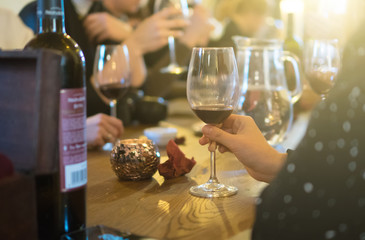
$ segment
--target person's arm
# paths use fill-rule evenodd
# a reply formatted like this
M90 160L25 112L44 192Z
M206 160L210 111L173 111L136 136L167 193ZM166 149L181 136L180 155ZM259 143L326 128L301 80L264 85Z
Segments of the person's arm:
M127 23L126 23L106 12L102 12L98 13L94 13L87 15L83 23L87 34L92 42L100 43L106 40L111 40L117 42L122 42L130 36L132 32L132 27Z
M202 130L204 135L200 140L200 144L205 145L213 141L217 142L219 145L218 149L220 152L231 151L246 168L250 175L256 179L261 181L270 182L277 174L286 160L287 154L280 153L269 145L252 118L250 117L235 115L231 115L223 124L222 129L209 125L204 126ZM213 151L216 146L210 145L208 150Z

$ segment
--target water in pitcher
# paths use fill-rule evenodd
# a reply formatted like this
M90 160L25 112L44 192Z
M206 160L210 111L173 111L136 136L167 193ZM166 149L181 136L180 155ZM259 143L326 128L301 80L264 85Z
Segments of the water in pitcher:
M246 95L245 100L238 110L238 114L244 114L253 118L264 136L271 145L275 145L283 140L287 130L289 128L292 121L292 105L290 101L290 97L288 91L285 89L280 87L268 89L264 86L249 86Z

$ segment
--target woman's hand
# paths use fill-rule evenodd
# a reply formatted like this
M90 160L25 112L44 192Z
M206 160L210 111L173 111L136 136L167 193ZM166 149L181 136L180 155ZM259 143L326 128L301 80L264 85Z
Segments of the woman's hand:
M202 130L204 136L199 140L200 144L205 145L211 141L215 141L220 145L218 149L220 152L231 151L238 159L238 160L244 164L247 170L252 177L260 181L270 182L276 175L286 160L287 154L283 154L278 152L272 147L269 145L252 118L250 117L235 115L231 115L223 124L222 129L209 125L204 126ZM208 149L212 151L213 149ZM214 146L209 147L213 148Z
M87 143L88 147L99 147L103 146L106 142L115 142L119 138L120 138L124 131L122 121L116 118L101 113L87 118L86 125L87 139Z

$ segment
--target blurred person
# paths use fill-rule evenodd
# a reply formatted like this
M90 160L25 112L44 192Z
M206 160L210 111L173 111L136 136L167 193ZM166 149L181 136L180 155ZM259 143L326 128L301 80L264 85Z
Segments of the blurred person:
M181 19L173 19L173 17L182 13L176 10L164 10L157 13L153 13L154 0L149 1L145 8L139 9L140 0L105 0L97 2L97 12L91 13L85 18L84 25L91 41L115 41L119 42L125 40L127 45L133 45L133 50L144 56L147 69L145 82L142 88L146 95L165 97L170 94L174 84L181 75L167 74L160 73L160 69L168 64L170 60L167 43L168 43L168 36L172 35L177 39L175 47L178 61L181 65L185 65L189 62L191 48L198 45L205 46L209 39L209 35L212 28L208 21L209 16L205 8L199 5L195 7L192 15L188 22ZM128 16L133 16L134 29L132 30ZM184 28L184 31L175 31L179 28Z
M90 116L100 113L109 114L109 107L99 98L90 81L93 71L93 67L95 55L96 44L90 41L83 25L83 18L79 16L74 4L71 0L64 0L65 18L65 23L66 31L78 44L84 53L85 59L86 75L87 97L87 115ZM144 68L145 68L143 60L140 56L133 54L133 51L130 51L131 66L132 72L132 85L137 87L143 83L144 79ZM26 5L21 11L19 15L27 25L33 29L38 28L33 25L37 18L36 12L37 6L37 2L35 1Z
M360 30L365 26L365 21L362 26L344 50L343 65L336 82L325 101L320 102L313 111L306 134L296 150L281 154L268 144L252 118L244 116L232 115L223 124L221 129L213 126L206 126L202 129L204 136L199 140L202 145L208 144L211 140L218 143L220 152L231 151L245 166L249 174L255 179L269 183L257 200L256 217L252 233L252 240L271 239L345 239L363 239L365 235L365 149L365 132L363 125L365 118L365 83L363 79L364 73L365 56L363 50L365 46L365 32ZM213 146L208 146L211 152Z
M175 29L183 28L187 29L190 25L185 19L173 18L182 13L176 9L172 8L165 9L157 13L147 11L145 15L141 16L140 12L146 9L138 9L140 1L136 0L123 1L121 0L103 0L98 7L98 12L89 14L85 19L84 24L86 30L91 41L115 41L119 42L124 40L127 45L131 47L135 53L143 56L146 64L146 71L145 73L146 81L142 87L144 91L145 95L160 96L165 96L170 90L170 86L174 81L175 75L164 74L160 73L160 68L168 64L169 60L169 55L167 49L168 38L170 35L176 38L183 36L183 31ZM134 15L134 22L138 22L132 31L123 31L122 25L129 24L127 16ZM184 64L186 64L185 59L189 58L190 49L186 50L186 47L182 47L184 55L178 55L181 62L181 57L185 55L189 57L183 57ZM177 45L176 49L178 52L181 47ZM118 28L117 22L122 23Z
M105 115L109 112L109 108L98 95L91 83L96 43L99 40L105 40L120 41L124 39L118 39L109 34L119 30L114 28L115 25L111 24L101 25L100 29L107 34L101 39L96 39L89 36L93 36L86 26L91 23L85 23L86 19L79 15L78 11L72 1L64 0L66 32L79 44L84 53L86 61L87 97L87 115L88 134L87 138L89 146L101 146L107 142L111 142L120 137L123 132L123 125L121 121ZM170 34L176 37L182 35L182 31L170 30L171 26L185 27L187 25L186 21L175 19L169 19L174 15L181 13L175 9L170 8L160 12L148 18L140 24L124 42L129 48L135 63L132 67L133 86L137 87L142 84L146 73L143 57L143 54L161 47L167 44L167 38ZM32 2L23 8L19 15L34 29L37 28L31 25L36 21L36 2ZM121 21L107 12L101 15L102 19L109 14L107 18L118 24ZM100 4L100 1L94 1L90 6L96 3ZM135 7L130 9L134 11ZM103 20L95 22L103 22ZM97 34L95 36L101 36Z
M109 113L109 108L98 96L90 81L92 74L97 42L93 41L89 38L90 35L84 25L84 18L80 17L72 1L70 0L64 0L66 32L77 42L83 51L85 56L86 64L87 93L88 107L87 112L88 116L94 115L100 113ZM132 86L134 87L138 87L143 83L146 72L143 57L140 49L145 50L150 48L154 48L154 44L160 45L161 44L166 44L167 40L163 40L161 43L159 34L165 31L166 27L163 27L156 29L152 26L156 22L163 21L170 17L173 14L175 14L173 10L163 12L161 17L157 17L144 26L142 30L136 31L136 33L126 44L130 50ZM19 15L21 16L25 23L31 25L35 22L36 16L36 2L32 2L23 8ZM155 37L149 41L142 41L143 46L138 46L139 41L135 41L135 37L137 39L141 32L145 32L149 33L149 29L156 30L150 36ZM102 30L113 28L108 25L110 27L101 27ZM172 31L172 34L177 34L177 31ZM179 23L173 25L181 26ZM181 23L185 26L185 22ZM110 37L105 37L113 40ZM36 27L30 26L34 29Z
M225 29L221 38L215 41L212 41L209 45L217 47L234 47L234 43L232 40L232 36L237 35L248 37L254 37L255 35L260 29L264 24L265 19L267 10L267 4L266 0L220 0L216 7L215 13L215 17L220 21L226 21L226 25Z
M0 34L0 49L5 50L23 49L26 44L34 37L33 31L24 24L18 15L9 10L0 8L0 30L8 34ZM88 147L92 147L103 146L107 142L113 142L123 134L123 127L122 122L118 119L113 118L108 116L104 114L98 114L87 118L87 124L86 122L87 141Z

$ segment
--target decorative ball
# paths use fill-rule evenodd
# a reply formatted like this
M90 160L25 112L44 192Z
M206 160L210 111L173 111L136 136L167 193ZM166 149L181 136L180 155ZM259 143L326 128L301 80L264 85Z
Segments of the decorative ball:
M160 154L158 148L154 145L152 141L147 139L128 139L126 140L121 140L115 144L111 153L110 160L112 168L115 173L119 179L124 180L141 180L151 178L157 170L157 168L160 162Z

